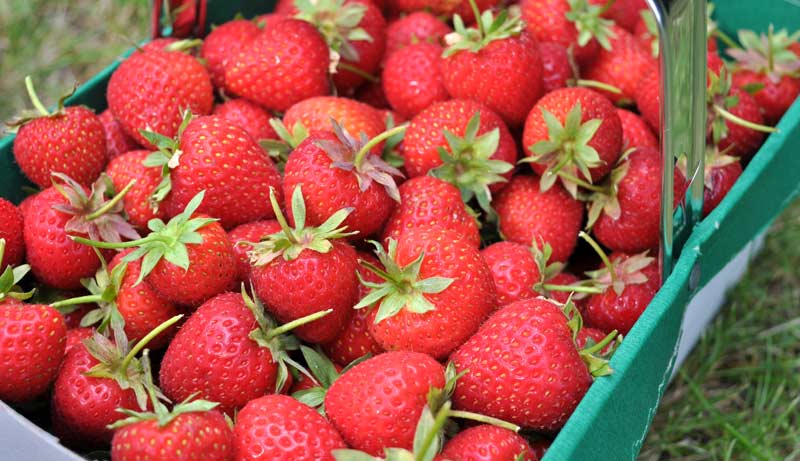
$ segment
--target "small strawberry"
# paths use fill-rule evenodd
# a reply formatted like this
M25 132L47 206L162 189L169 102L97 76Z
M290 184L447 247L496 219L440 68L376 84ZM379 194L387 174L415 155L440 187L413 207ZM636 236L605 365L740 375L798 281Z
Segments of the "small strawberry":
M448 34L452 32L452 29L435 15L425 11L416 11L391 21L387 26L386 31L386 47L384 59L388 58L395 52L407 46L417 43L426 43L442 45L444 37Z
M706 216L713 211L727 194L744 171L739 158L730 156L708 145L704 162L704 185L703 216ZM685 158L680 158L676 166L685 176L686 168Z
M18 129L13 144L14 158L25 176L42 189L50 185L52 172L59 172L67 175L84 185L89 185L100 175L107 161L106 143L103 125L97 116L89 109L83 106L64 107L64 102L71 93L60 98L55 112L48 111L40 101L34 90L31 78L26 76L25 82L29 96L37 112L24 116L10 125Z
M458 99L470 99L481 102L499 114L509 126L521 126L531 109L543 93L542 65L537 48L520 36L524 26L519 17L510 17L505 9L496 16L486 10L478 21L477 28L466 28L460 18L454 21L455 32L447 37L448 47L443 54L442 69L445 87L451 96ZM504 77L491 80L485 77L490 74Z
M622 132L622 150L625 151L631 148L648 148L659 149L659 142L649 125L638 115L626 109L618 108L616 110L621 122Z
M282 395L267 395L251 401L238 413L234 433L235 460L240 461L255 461L267 459L273 461L334 461L331 451L346 446L339 433L327 420L313 409L288 396Z
M253 245L251 253L252 270L251 277L257 293L278 320L285 323L321 311L331 309L333 313L324 318L299 327L296 331L297 336L306 341L318 343L329 342L336 338L348 321L358 292L357 265L355 250L340 238L350 235L340 226L349 213L344 208L316 227L306 226L306 210L302 192L299 185L292 194L291 206L295 217L295 228L290 228L272 192L270 198L282 230Z
M576 346L580 349L591 347L604 341L607 335L605 332L595 328L585 326L579 330L575 338ZM600 354L610 356L615 349L615 345L620 344L617 342L612 342L601 351ZM621 341L621 336L617 339Z
M2 257L0 257L0 274L4 271L7 266L15 266L19 264L23 261L25 253L25 246L23 234L23 230L24 224L22 212L12 203L0 197L0 237L4 242L4 252Z
M162 172L157 168L147 167L144 162L151 155L151 151L145 150L135 150L123 154L111 160L106 169L106 173L111 179L115 189L120 190L135 179L135 182L123 199L123 207L130 223L141 229L146 228L148 222L153 218L163 219L167 216L164 208L154 207L150 197L162 181Z
M539 53L542 62L543 70L542 74L543 80L543 86L545 94L558 89L567 87L570 82L576 78L576 71L569 55L567 48L560 43L552 42L543 42L538 44Z
M611 171L621 153L622 139L621 123L614 107L609 100L592 90L581 88L564 88L549 93L536 103L524 125L523 143L530 157L523 161L531 163L532 169L542 177L542 190L548 190L559 178L573 197L577 197L577 186L586 183L594 183Z
M555 185L545 192L542 192L539 178L535 176L518 175L513 177L507 186L497 194L493 204L498 215L500 233L507 240L526 245L534 241L540 245L549 244L552 248L554 261L563 262L567 260L574 250L584 215L581 203L574 199L559 185Z
M66 337L66 343L65 354L69 353L71 349L78 347L83 347L83 341L94 337L95 329L86 327L69 328L69 324Z
M107 154L108 159L111 160L127 152L140 149L139 144L125 132L120 123L108 109L100 113L98 118L103 126L105 135Z
M213 114L219 116L232 123L242 128L251 136L253 140L258 141L265 139L278 139L278 135L270 124L271 115L261 107L244 99L231 99L219 104L214 107Z
M447 442L439 455L434 459L438 461L538 461L538 456L523 437L507 429L486 424L465 429Z
M435 102L446 101L450 97L444 85L440 63L442 48L439 44L423 43L415 43L398 50L386 59L382 75L383 89L392 108L406 118L412 117Z
M228 232L228 237L233 245L233 251L237 258L239 280L243 282L249 282L251 273L251 266L249 252L253 249L251 242L258 242L262 239L281 230L280 223L276 220L264 220L243 224L238 226Z
M199 56L205 61L211 81L215 88L225 88L225 65L227 60L245 46L261 32L261 28L253 21L242 19L234 19L213 28L203 41Z
M292 19L285 19L275 22L265 29L250 42L228 58L225 64L225 93L239 96L257 103L268 110L285 111L295 103L311 97L329 94L328 70L329 66L329 51L324 39L314 27L306 22Z
M363 284L373 290L353 308L365 308L374 304L369 327L370 334L385 350L407 350L426 353L438 359L445 357L474 333L485 318L497 305L495 286L489 269L476 248L450 231L432 228L428 229L411 229L402 233L398 241L389 239L387 251L375 241L376 253L384 269L361 262L383 279L378 283L361 280Z

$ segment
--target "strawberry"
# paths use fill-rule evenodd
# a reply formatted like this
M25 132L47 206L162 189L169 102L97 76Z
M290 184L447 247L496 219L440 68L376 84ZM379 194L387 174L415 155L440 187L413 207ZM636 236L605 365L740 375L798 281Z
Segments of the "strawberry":
M658 140L647 123L638 115L626 109L618 108L616 110L621 122L622 132L622 151L632 148L648 148L659 149L659 144Z
M529 32L540 42L553 42L558 43L567 48L582 67L587 64L598 54L601 47L608 49L612 48L609 40L614 36L611 27L613 21L601 17L604 7L592 4L587 0L522 0L519 4L523 20Z
M211 82L215 88L225 88L225 66L227 59L243 48L261 32L261 28L253 21L242 19L235 19L224 23L212 29L203 41L200 51L200 57L205 60Z
M740 87L753 86L762 86L752 94L761 108L766 124L775 125L800 93L800 59L790 49L791 43L797 43L798 35L793 33L791 37L785 28L775 33L771 24L768 33L759 35L749 30L738 30L738 38L744 49L729 48L726 52L736 60L733 76L733 84Z
M657 61L649 54L642 50L638 42L631 33L619 26L611 26L613 37L609 39L610 49L601 49L597 56L583 73L581 77L612 85L621 90L621 95L602 90L598 90L605 96L615 103L624 104L633 103L636 87L639 79L644 74L658 66Z
M323 319L301 326L296 331L297 336L306 341L320 343L331 341L337 337L349 319L358 291L358 283L356 274L357 262L354 248L338 239L348 235L340 226L348 214L347 210L339 210L318 227L306 226L306 210L302 192L299 186L293 191L291 204L296 224L294 228L290 228L278 206L274 192L270 197L282 230L255 244L251 253L252 270L251 276L256 292L280 322L289 322L320 311L331 309L333 313Z
M385 124L377 110L363 103L342 97L314 97L302 101L292 106L285 114L283 120L284 125L295 132L298 123L302 125L306 132L324 131L333 132L331 119L333 119L348 132L358 137L363 133L369 138L377 136L384 131ZM304 139L296 139L301 142Z
M59 99L57 109L52 113L47 110L36 95L30 77L26 77L25 81L29 96L38 113L24 116L11 124L18 130L13 143L13 152L16 162L26 177L42 189L51 185L51 173L58 172L65 174L85 185L91 184L101 173L107 161L105 134L102 123L90 109L82 106L64 107L65 100L71 93Z
M284 395L267 395L251 401L238 413L234 433L235 460L240 461L254 461L266 459L277 461L334 461L331 450L345 447L345 443L332 425L312 408Z
M652 69L647 73L641 77L637 85L634 96L637 108L644 119L656 133L660 133L660 111L661 97L660 93L661 89L660 74L658 69Z
M448 47L443 55L442 68L445 88L453 98L474 100L483 103L500 115L507 124L514 127L522 125L531 108L542 95L543 89L541 60L537 48L521 37L524 25L518 17L509 17L506 10L502 10L496 18L491 12L484 12L478 23L478 27L467 29L459 19L455 23L455 32L447 37ZM503 75L503 79L486 79L488 74Z
M774 132L775 129L764 125L764 121L757 103L753 96L741 89L732 85L731 75L723 69L720 74L709 73L709 79L707 95L708 109L707 128L707 139L721 151L725 151L729 155L737 157L750 157L758 150L765 138L765 132Z
M169 138L176 136L183 117L183 111L187 110L194 114L201 115L210 114L213 104L213 90L208 73L203 65L194 57L179 51L148 50L135 52L120 64L109 80L106 94L110 111L119 121L126 132L140 145L150 148L156 146L139 131L144 130L152 131Z
M284 111L296 103L311 97L329 94L328 72L329 62L329 51L324 39L314 27L306 22L292 19L285 19L273 23L237 52L228 58L225 64L225 89L226 93L246 98L269 110Z
M259 141L263 139L278 139L278 135L270 124L271 115L259 106L244 99L230 99L214 107L213 114L221 117L235 125L237 125L245 130L255 141Z
M592 383L592 374L582 360L582 355L576 348L573 338L573 327L559 305L538 297L512 303L493 314L470 339L450 356L457 369L467 372L456 384L454 398L455 408L471 411L506 420L537 431L554 432L562 427ZM599 366L593 371L597 375L610 372L607 367Z
M181 328L168 347L161 365L160 382L165 394L173 400L181 400L197 394L203 398L220 403L219 410L230 415L250 401L268 393L274 393L283 388L288 376L287 364L296 365L287 353L299 347L297 339L286 333L293 325L279 327L276 321L264 312L264 308L258 299L253 299L243 289L241 293L223 293L209 300L199 307Z
M383 353L358 364L344 373L330 386L324 400L325 408L329 419L350 447L364 451L374 456L381 456L384 447L412 448L416 423L427 403L427 395L431 388L442 388L445 384L445 368L426 354L404 351Z
M435 15L425 11L416 11L389 22L386 29L386 40L385 59L389 57L397 51L407 46L417 43L428 43L441 45L445 36L453 30Z
M69 328L69 324L66 336L66 341L65 354L70 352L71 349L77 347L83 347L84 340L92 338L96 330L92 328L86 327Z
M24 224L22 212L12 203L0 197L0 238L4 243L4 252L2 257L0 257L0 274L4 271L7 266L14 266L18 265L23 261L25 253L25 245L23 235L23 228Z
M475 332L483 320L497 305L496 292L490 271L477 249L450 231L432 228L428 229L411 229L402 233L398 241L388 240L388 252L378 243L374 241L377 256L385 269L367 266L382 278L381 282L361 282L373 290L354 306L355 310L373 305L369 326L370 335L386 350L407 350L426 353L438 359L442 359Z
M562 262L567 260L574 250L581 225L583 221L583 208L580 202L571 198L567 192L559 185L555 185L545 192L542 192L539 178L534 176L518 175L513 177L507 186L497 194L493 204L498 215L500 233L507 240L526 245L534 241L540 245L549 244L552 248L553 261Z
M76 289L81 287L80 279L91 277L100 266L100 262L93 249L70 240L75 234L110 242L119 242L123 238L138 238L138 233L120 215L122 208L122 192L109 200L107 194L111 180L103 175L92 187L91 193L87 194L85 188L67 176L54 174L64 185L55 185L39 193L31 204L24 223L24 235L27 260L36 278L50 286L63 289Z
M403 233L413 230L437 228L443 228L453 232L476 248L480 245L480 237L476 220L470 213L463 202L459 191L455 186L443 180L429 176L419 176L404 182L398 189L402 200L388 220L383 230L382 239L385 243L390 238L399 239Z
M106 173L111 179L115 189L120 190L135 179L135 183L130 189L123 199L123 207L130 223L141 229L146 228L148 222L153 218L163 219L167 216L163 207L154 207L155 204L151 201L151 196L162 180L161 171L156 168L147 167L144 163L151 153L147 150L135 150L123 154L111 160L106 169Z
M446 101L450 97L444 86L440 63L440 57L442 53L442 47L437 44L425 43L415 43L407 46L393 53L385 62L382 77L383 87L386 97L393 109L405 117L410 118L435 102Z
M283 189L284 196L289 197L302 186L307 202L307 214L305 218L309 224L319 226L341 209L350 208L351 212L343 223L360 238L372 235L382 228L400 198L394 178L402 175L400 171L384 162L379 156L371 153L371 149L393 135L405 130L405 125L390 130L370 139L363 133L357 139L342 127L334 123L333 132L328 131L314 133L293 150L285 166ZM290 221L295 223L294 211L289 214Z
M100 113L98 118L103 126L106 142L107 156L110 161L127 152L135 150L140 148L139 144L125 132L120 123L108 109Z
M570 81L574 80L576 72L570 58L568 50L562 44L554 42L543 42L538 44L539 53L542 63L542 73L544 93L548 93L557 89L567 87Z
M438 461L538 461L538 457L525 439L512 431L492 425L485 424L468 428L460 432L448 442L445 445L441 453L434 459Z
M523 160L531 163L532 169L542 177L542 188L547 191L559 178L573 197L577 197L577 186L584 181L594 183L611 171L621 153L622 139L621 123L614 107L609 100L592 90L581 88L564 88L549 93L536 103L524 125L523 142L530 158Z
M379 82L368 82L358 88L354 96L357 101L367 104L376 109L380 110L389 109L390 107L383 89L382 83L378 81Z
M262 238L280 231L281 227L277 220L265 220L263 221L257 221L240 225L228 232L228 237L233 245L233 251L237 258L239 280L245 282L249 282L251 273L251 269L250 258L248 254L252 249L252 244L247 242L258 243Z
M605 0L589 0L592 4L600 6L604 8L602 17L612 20L617 25L629 31L633 30L638 19L640 10L650 10L645 0L612 0L610 3ZM604 6L608 3L608 7Z
M711 167L711 172L704 191L703 215L706 216L717 207L733 186L742 173L742 165L738 160L734 160L727 164L713 164Z

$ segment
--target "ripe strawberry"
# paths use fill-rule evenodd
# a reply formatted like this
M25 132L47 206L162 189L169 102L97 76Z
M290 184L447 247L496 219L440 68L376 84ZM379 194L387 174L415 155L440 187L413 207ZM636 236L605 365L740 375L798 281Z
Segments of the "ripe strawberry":
M508 125L516 127L522 125L531 108L542 95L543 89L541 60L537 48L520 37L524 26L519 17L509 17L506 10L502 10L496 18L489 12L481 18L478 30L465 28L457 23L456 31L448 40L449 47L445 50L442 66L445 87L451 96L458 99L470 99L481 102L499 114ZM486 79L489 74L502 75L503 79Z
M237 258L238 268L238 280L245 282L249 282L251 273L251 266L249 252L253 249L252 245L244 242L257 243L267 236L275 233L281 230L280 223L276 220L264 220L243 224L236 227L228 232L228 239L233 243L233 251Z
M440 57L442 53L442 47L437 44L425 43L415 43L407 46L393 53L385 62L382 76L383 88L387 98L393 109L405 117L410 118L429 106L433 103L448 100L450 96L444 86L440 63Z
M658 66L657 61L650 55L641 49L639 44L631 33L619 26L611 26L613 37L609 39L612 48L607 50L601 49L596 57L588 67L582 73L582 77L608 84L613 85L621 90L621 95L602 90L597 90L615 103L624 103L633 102L638 81L641 76Z
M174 137L177 133L183 117L182 111L187 110L196 115L210 114L213 104L213 90L208 73L203 65L194 57L179 51L168 51L148 50L134 52L130 57L123 61L110 78L107 90L107 97L109 108L128 134L138 143L148 148L154 147L153 143L142 135L141 130L153 131L168 138Z
M385 350L407 350L426 353L438 359L445 357L474 333L485 318L497 305L496 292L490 271L477 249L450 231L432 228L428 229L410 229L401 234L398 241L389 240L387 252L380 244L375 243L377 256L385 269L373 271L381 277L381 283L362 282L373 290L353 308L363 308L376 304L370 318L369 333Z
M384 59L386 59L399 50L407 46L417 43L426 43L442 45L444 37L453 30L450 27L436 16L426 11L416 11L404 16L400 17L392 21L387 25L386 32L386 46Z
M775 125L800 93L800 59L789 49L793 43L797 43L797 34L790 36L785 28L775 33L770 25L769 34L756 35L752 30L738 30L738 38L744 49L728 49L727 53L736 59L733 76L733 85L741 87L748 85L762 85L761 89L752 93L761 108L766 124Z
M137 142L126 133L119 122L108 109L99 114L98 118L103 126L105 135L107 154L108 159L111 160L127 152L135 150L140 148Z
M647 123L638 115L626 109L619 108L615 109L620 119L622 130L622 151L632 148L648 148L659 149L659 144L658 140Z
M499 219L499 231L506 240L526 245L535 241L541 246L548 243L552 248L552 257L554 261L563 262L567 260L574 250L583 220L583 208L581 203L571 198L567 192L559 185L555 185L546 192L542 192L539 178L534 176L516 175L496 197L493 203Z
M91 184L102 172L107 160L105 135L101 121L90 109L82 106L64 107L64 101L69 95L64 96L60 99L56 110L52 113L47 110L36 95L30 77L26 77L25 81L29 96L37 111L37 115L25 116L11 125L19 127L13 143L13 151L16 162L26 177L42 189L51 185L51 174L55 172L64 173L84 185Z
M368 82L358 88L354 96L357 101L367 104L378 110L389 109L390 107L383 89L382 83L378 81L379 82Z
M707 146L704 164L704 185L703 216L706 216L717 207L733 186L742 173L743 168L738 158L727 155L712 146ZM680 159L676 166L685 176L686 172L686 164L684 159Z
M539 458L524 438L510 430L487 424L483 424L466 429L459 433L446 443L442 451L434 460L440 461L538 461Z
M268 110L285 111L295 103L311 97L329 94L328 72L329 62L329 51L324 39L314 27L306 22L292 19L286 19L281 21L276 21L236 53L229 57L225 65L225 89L226 93L243 97L259 104Z
M445 368L426 354L404 351L384 353L360 363L344 373L331 385L325 397L325 409L329 419L349 446L376 456L382 455L384 447L393 447L411 449L417 422L427 403L427 396L431 388L443 388L445 384Z
M614 107L609 100L592 90L581 88L563 88L547 94L532 109L525 124L523 143L530 158L525 160L531 162L532 169L543 178L542 183L543 190L549 189L559 178L573 197L577 197L577 186L580 181L596 182L610 172L621 154L622 138L621 122Z
M570 60L569 53L566 47L559 43L553 42L543 42L538 44L539 53L542 62L543 70L542 74L544 93L548 93L557 89L567 87L570 81L576 78L574 67Z
M388 11L402 13L410 13L418 11L427 11L434 15L442 17L448 17L453 15L462 0L388 0Z
M14 266L18 265L23 261L25 253L25 245L23 235L23 228L24 224L22 212L12 203L0 197L0 238L4 243L4 251L0 257L0 274L4 271L7 266Z
M718 75L709 72L709 80L707 96L709 114L707 121L708 141L729 155L737 157L749 157L757 151L765 139L765 132L774 132L774 128L764 126L764 121L757 103L753 96L741 89L732 85L731 75L724 70Z
M326 221L317 227L306 226L306 211L302 192L299 185L292 194L291 206L294 211L296 227L290 228L278 206L273 192L270 197L282 230L254 246L250 256L253 266L251 277L256 291L278 320L285 323L321 311L331 309L332 313L324 318L302 326L296 330L297 337L309 342L322 343L331 341L337 337L349 319L358 291L358 283L356 273L357 263L355 251L351 246L339 239L347 235L341 225L349 213L345 210L339 210Z
M449 357L458 370L467 371L456 384L454 399L456 408L480 413L512 422L529 429L548 432L559 431L592 383L592 377L575 345L567 317L558 305L540 298L533 298L512 303L493 314L470 339ZM596 373L608 372L601 367Z
M660 133L660 111L661 97L660 93L661 89L660 74L658 69L651 69L648 73L641 77L637 85L635 92L635 100L637 108L644 119L656 133Z
M399 188L401 200L383 229L382 239L385 243L391 238L398 240L407 231L436 228L442 228L452 231L463 240L478 248L480 241L480 236L475 218L470 214L462 200L459 190L450 183L431 176L418 176L403 183Z
M646 0L612 0L607 8L602 12L602 17L613 20L615 24L629 31L633 30L639 17L639 12L644 9L649 10ZM605 7L607 0L589 0L595 5Z
M135 178L136 182L131 188L123 199L123 207L130 223L141 229L146 228L148 222L153 218L163 219L167 216L163 207L154 208L157 203L151 201L151 196L162 180L162 172L158 169L145 166L144 162L150 155L152 151L144 150L135 150L123 154L111 160L106 169L106 173L111 179L116 190L121 190Z
M212 29L203 41L199 56L205 60L211 82L215 88L225 88L225 65L227 60L245 46L261 32L261 28L253 21L242 19L234 19Z
M359 137L362 132L369 138L374 138L384 131L385 125L379 111L363 103L342 97L314 97L302 101L292 106L285 114L283 120L284 125L294 131L296 126L299 122L308 133L319 131L333 132L332 119L354 136Z
M330 451L346 446L340 435L328 421L313 409L288 396L282 395L267 395L251 401L238 413L234 433L235 460L240 461L255 461L265 459L277 461L335 461Z
M213 113L242 128L256 141L264 139L278 139L278 135L270 124L271 115L259 106L244 99L231 99L215 106Z
M86 327L69 328L69 324L66 336L66 341L65 354L70 352L71 349L77 347L83 347L83 341L92 338L95 332L95 329Z

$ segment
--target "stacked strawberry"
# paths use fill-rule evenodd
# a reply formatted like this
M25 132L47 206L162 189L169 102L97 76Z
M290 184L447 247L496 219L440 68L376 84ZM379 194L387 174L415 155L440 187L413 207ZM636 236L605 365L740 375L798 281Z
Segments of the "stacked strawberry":
M548 439L562 428L596 377L611 373L607 359L645 310L662 283L657 262L664 162L659 147L659 70L652 52L658 36L640 0L521 0L516 8L501 8L495 0L318 0L281 0L272 14L220 24L202 41L157 40L136 50L110 77L107 94L109 110L98 116L82 106L46 110L27 83L37 114L20 119L13 153L21 169L41 190L20 207L0 201L0 399L17 404L50 395L54 431L71 447L89 450L111 446L111 459L188 460L537 460ZM796 36L770 30L764 37L742 31L730 70L710 47L706 214L721 201L770 130L800 91ZM672 181L678 203L692 173L679 159ZM179 8L194 9L194 2L172 2L176 30L189 31Z

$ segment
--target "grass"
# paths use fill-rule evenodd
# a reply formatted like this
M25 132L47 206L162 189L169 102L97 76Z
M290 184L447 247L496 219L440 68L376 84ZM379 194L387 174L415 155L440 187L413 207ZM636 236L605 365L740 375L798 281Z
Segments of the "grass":
M800 460L800 270L800 206L799 202L785 212L773 227L764 252L730 296L730 300L696 348L667 392L640 457L641 461L680 460ZM0 90L4 96L0 101L0 120L8 119L13 113L29 105L22 84L25 75L31 74L45 103L50 104L76 81L83 81L109 63L133 42L147 35L149 0L6 0L0 4Z

